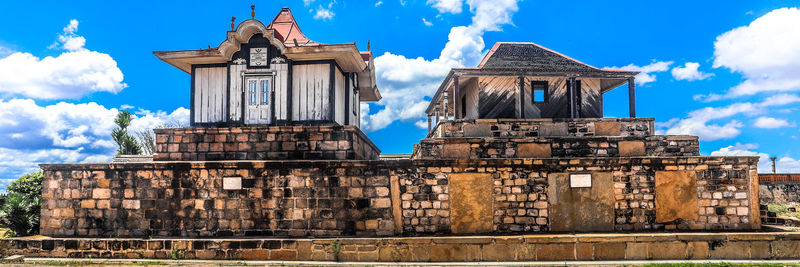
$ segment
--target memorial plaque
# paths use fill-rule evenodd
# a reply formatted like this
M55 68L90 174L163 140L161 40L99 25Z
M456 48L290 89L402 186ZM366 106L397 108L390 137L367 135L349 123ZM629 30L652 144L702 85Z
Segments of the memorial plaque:
M252 66L267 66L267 61L268 57L267 52L268 48L250 48L250 58L249 65Z
M570 187L573 188L581 188L592 187L591 174L570 174Z
M242 189L242 178L240 177L224 177L223 180L223 189L226 190L238 190Z

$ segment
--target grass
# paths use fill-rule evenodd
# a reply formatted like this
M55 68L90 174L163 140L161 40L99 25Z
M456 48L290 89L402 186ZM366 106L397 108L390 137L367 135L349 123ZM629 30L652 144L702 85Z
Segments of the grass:
M764 267L772 267L795 266L800 266L800 265L794 264L768 263L726 263L721 263L657 263L651 264L639 265L637 266L656 267L726 267L731 266Z
M14 237L15 233L9 229L7 228L0 228L0 239L5 238Z

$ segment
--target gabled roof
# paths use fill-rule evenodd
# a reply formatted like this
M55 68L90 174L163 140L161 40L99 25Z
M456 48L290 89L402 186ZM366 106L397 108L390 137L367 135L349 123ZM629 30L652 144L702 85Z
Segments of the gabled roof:
M605 72L609 71L619 73L619 70L600 69L582 62L537 44L529 42L499 42L494 45L477 67L478 69L493 70L515 70L535 72L551 72L584 73Z
M269 29L274 29L275 37L283 42L286 47L305 46L310 46L321 45L321 43L315 42L306 37L302 32L292 14L291 10L285 6L281 10L267 27Z

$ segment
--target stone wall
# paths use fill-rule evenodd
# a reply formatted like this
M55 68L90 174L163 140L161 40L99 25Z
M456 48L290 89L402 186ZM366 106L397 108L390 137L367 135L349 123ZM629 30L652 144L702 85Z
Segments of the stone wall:
M340 164L311 164L284 162L229 162L155 163L52 165L45 166L45 178L43 194L41 234L59 236L290 236L389 235L394 234L389 186L389 172L387 168L374 167L364 163ZM224 177L239 177L240 188L225 189Z
M629 137L546 137L512 138L431 138L423 139L415 147L412 158L423 159L439 159L443 158L460 159L506 158L591 157L650 156L699 156L699 144L698 137L682 135L678 136L654 135L653 136Z
M452 160L296 161L169 162L53 165L41 165L45 172L41 233L53 236L236 236L261 235L288 236L350 236L503 233L564 231L667 230L758 229L756 157L625 157L621 158L577 158ZM570 174L590 174L590 188L570 188ZM241 188L228 189L226 178L237 178Z
M301 159L318 160L322 159L333 160L366 160L377 159L381 151L356 126L269 126L267 127L190 127L170 129L155 129L156 139L156 153L154 160L159 161L252 160L268 160Z
M788 182L775 182L773 183L763 183L759 184L759 199L761 204L783 204L800 203L800 183Z
M176 239L82 238L10 238L0 239L0 251L5 255L23 255L27 257L52 258L68 257L81 259L85 261L97 258L107 265L131 263L111 260L106 258L157 259L170 259L174 256L181 259L272 260L329 261L391 262L453 262L476 261L549 261L602 260L688 260L800 259L800 235L790 232L774 233L739 233L700 233L580 234L491 236L403 237L316 239L249 238L245 239ZM334 244L341 248L335 251Z
M516 138L562 136L651 136L654 132L654 118L582 118L578 119L465 119L440 121L428 136L428 138L469 137L512 137Z

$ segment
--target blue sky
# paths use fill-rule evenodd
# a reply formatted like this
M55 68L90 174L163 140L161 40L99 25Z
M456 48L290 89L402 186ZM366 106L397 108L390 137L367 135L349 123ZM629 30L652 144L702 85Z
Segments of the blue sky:
M660 3L652 1L581 1L385 0L381 1L299 0L295 1L204 1L183 2L157 1L8 2L0 12L0 179L11 179L37 168L36 163L63 163L109 161L115 150L108 134L113 126L109 119L120 109L132 110L137 116L133 129L144 129L168 121L187 121L189 101L189 75L157 59L151 51L215 47L224 40L232 15L239 21L249 17L249 5L256 4L256 18L268 23L283 5L290 7L307 37L322 43L356 42L363 51L368 40L376 57L378 84L385 98L382 102L365 105L363 129L384 153L410 153L413 145L424 135L422 110L450 67L475 66L490 46L499 41L534 42L597 67L612 67L644 71L637 79L637 112L640 117L655 117L659 134L691 134L701 136L701 154L778 156L781 171L800 172L800 133L797 116L800 98L800 1L671 1ZM605 114L609 117L627 117L627 90L620 88L605 94Z

